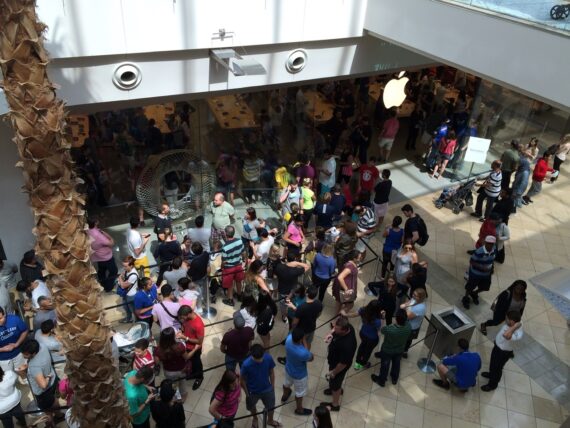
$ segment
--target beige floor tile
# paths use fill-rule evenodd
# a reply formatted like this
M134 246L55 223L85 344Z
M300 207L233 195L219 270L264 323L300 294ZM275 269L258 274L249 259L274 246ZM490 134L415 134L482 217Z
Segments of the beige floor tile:
M560 423L562 422L562 412L560 406L556 401L549 399L542 398L537 396L533 396L532 398L535 417L551 421L551 422Z
M423 420L424 409L413 405L398 401L396 411L396 416L395 420L396 424L411 428L416 428L422 426Z
M494 390L489 392L485 392L481 391L479 398L481 405L487 404L505 409L507 408L506 392L505 388L499 387Z
M560 424L545 420L544 419L536 418L536 428L559 428L560 426Z
M399 383L398 402L402 402L414 405L423 408L426 397L426 387L413 382L405 381Z
M461 419L475 423L479 423L480 419L480 406L479 401L473 400L469 400L462 397L454 396L452 399L452 415L453 417Z
M519 413L508 411L508 428L536 428L536 420L534 417L526 415Z
M394 423L389 421L386 421L380 418L380 419L377 418L370 415L368 415L366 419L366 423L365 427L368 428L392 428L394 427ZM313 428L311 424L311 427L307 427L309 428Z
M506 389L511 389L516 391L527 394L531 394L530 380L528 376L524 374L517 373L505 370L503 374Z
M508 419L507 410L496 407L490 405L482 404L480 407L480 423L485 426L492 427L504 427L508 426Z
M368 415L378 420L381 420L387 422L394 422L395 420L397 405L397 401L389 398L375 395L371 395L370 398L368 408Z
M452 424L452 417L449 415L439 413L428 410L425 410L424 413L423 424L423 428L451 428Z
M520 393L511 389L506 389L507 409L517 413L522 413L527 415L534 416L533 403L532 396L527 394Z
M446 391L433 389L428 386L427 390L426 388L427 397L425 401L425 409L435 412L448 415L452 415L452 407L450 404L451 395Z

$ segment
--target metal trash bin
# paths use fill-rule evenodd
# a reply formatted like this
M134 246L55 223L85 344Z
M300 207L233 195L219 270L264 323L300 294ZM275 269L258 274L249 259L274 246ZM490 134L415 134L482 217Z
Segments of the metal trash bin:
M451 355L457 352L457 341L461 338L465 338L470 342L476 325L464 312L455 306L432 313L426 336L425 344L428 348L433 349L433 353L440 359L446 356ZM433 334L437 330L439 334Z

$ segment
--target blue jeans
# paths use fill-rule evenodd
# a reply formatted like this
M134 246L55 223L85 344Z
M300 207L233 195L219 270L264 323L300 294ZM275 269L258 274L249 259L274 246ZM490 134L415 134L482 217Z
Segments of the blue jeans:
M123 303L125 303L124 308L126 313L126 317L124 317L128 320L132 320L132 316L134 311L134 296L130 297L131 296L124 296L123 299Z
M225 355L225 363L226 369L234 372L236 371L236 367L239 363L240 369L243 362L243 360L237 360L227 355Z

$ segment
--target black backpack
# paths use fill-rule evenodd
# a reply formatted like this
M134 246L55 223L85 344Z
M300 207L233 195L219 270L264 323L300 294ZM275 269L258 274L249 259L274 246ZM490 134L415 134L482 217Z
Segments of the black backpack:
M421 246L425 246L429 239L429 235L427 231L427 227L424 221L420 216L416 214L417 219L418 229L419 238L416 242L417 244Z

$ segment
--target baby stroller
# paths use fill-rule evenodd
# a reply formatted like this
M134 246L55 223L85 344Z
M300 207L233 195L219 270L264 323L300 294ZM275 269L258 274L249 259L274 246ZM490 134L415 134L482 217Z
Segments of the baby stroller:
M145 322L137 322L125 332L116 332L113 337L113 341L117 346L119 353L119 368L121 373L123 374L131 370L134 353L134 344L140 339L144 338L152 342L151 332L147 323Z
M442 209L448 202L451 206L454 214L459 214L465 206L473 206L473 199L472 190L476 182L474 178L462 184L451 187L444 188L438 199L434 202L437 209Z

